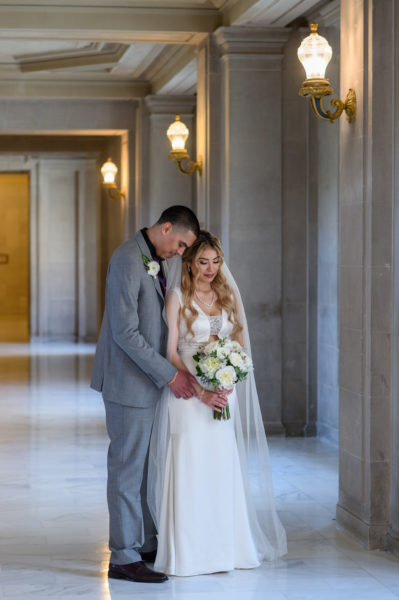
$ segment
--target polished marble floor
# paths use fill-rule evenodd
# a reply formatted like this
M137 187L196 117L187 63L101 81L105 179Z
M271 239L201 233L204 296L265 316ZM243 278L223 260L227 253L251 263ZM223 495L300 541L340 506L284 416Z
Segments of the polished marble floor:
M0 480L0 599L58 599L116 600L125 598L197 600L391 600L399 598L399 561L385 552L367 552L338 531L335 526L334 515L337 492L337 455L334 447L314 439L269 438L278 508L288 534L289 554L275 564L265 564L255 570L186 578L171 578L166 584L141 584L107 580L107 515L105 489L107 443L101 397L87 387L92 358L93 347L76 345L38 344L34 345L0 345Z

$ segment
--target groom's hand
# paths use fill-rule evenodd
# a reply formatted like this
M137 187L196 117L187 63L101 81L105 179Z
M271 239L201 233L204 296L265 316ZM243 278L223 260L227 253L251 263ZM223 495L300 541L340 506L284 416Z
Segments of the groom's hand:
M196 391L192 384L196 382L196 378L189 373L184 371L178 370L177 374L173 380L168 384L174 395L178 398L183 397L181 398L187 399L192 397L196 395Z

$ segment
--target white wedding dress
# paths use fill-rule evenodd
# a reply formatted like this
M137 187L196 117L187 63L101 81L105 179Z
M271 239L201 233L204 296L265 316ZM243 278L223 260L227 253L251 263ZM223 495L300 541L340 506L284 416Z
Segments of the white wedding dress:
M168 414L168 429L165 439L165 457L162 490L160 496L158 522L158 549L154 569L172 575L187 576L231 570L236 568L247 569L257 567L263 558L273 559L285 552L285 533L277 517L278 524L282 531L282 546L276 550L265 536L258 521L245 485L247 474L242 472L236 438L237 397L235 389L229 396L231 419L226 421L213 420L213 410L196 398L178 399L168 391L165 403ZM200 347L209 340L211 333L223 337L229 337L233 328L224 310L220 319L211 319L195 304L199 314L193 324L194 337L188 343L185 338L186 331L185 318L180 318L178 352L191 373L195 374L195 363L192 357ZM173 290L181 302L180 290Z

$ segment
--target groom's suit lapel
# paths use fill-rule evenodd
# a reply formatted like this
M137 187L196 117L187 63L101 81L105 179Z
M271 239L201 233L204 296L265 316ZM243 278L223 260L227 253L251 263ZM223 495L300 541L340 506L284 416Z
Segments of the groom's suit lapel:
M151 260L152 258L150 250L147 245L143 236L140 231L136 233L135 239L143 255L147 256ZM148 275L153 281L156 290L162 300L163 308L162 312L162 316L166 323L167 323L165 308L164 303L164 297L158 277L153 277L150 275Z

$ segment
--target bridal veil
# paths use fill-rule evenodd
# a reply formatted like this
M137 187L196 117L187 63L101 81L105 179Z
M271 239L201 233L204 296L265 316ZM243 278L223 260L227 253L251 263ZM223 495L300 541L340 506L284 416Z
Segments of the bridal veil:
M259 559L274 560L287 553L286 533L276 512L269 453L255 381L254 373L250 372L245 382L237 384L236 389L239 410L235 410L235 429L237 445L248 509L251 530L256 546ZM149 452L148 491L148 504L156 526L159 526L166 458L169 437L168 418L168 397L172 393L167 385L157 406ZM228 267L223 263L222 270L235 296L239 313L239 319L243 327L244 348L251 357L251 348L246 317L239 289ZM167 293L174 288L180 288L181 274L181 257L176 257L170 261L167 282Z

